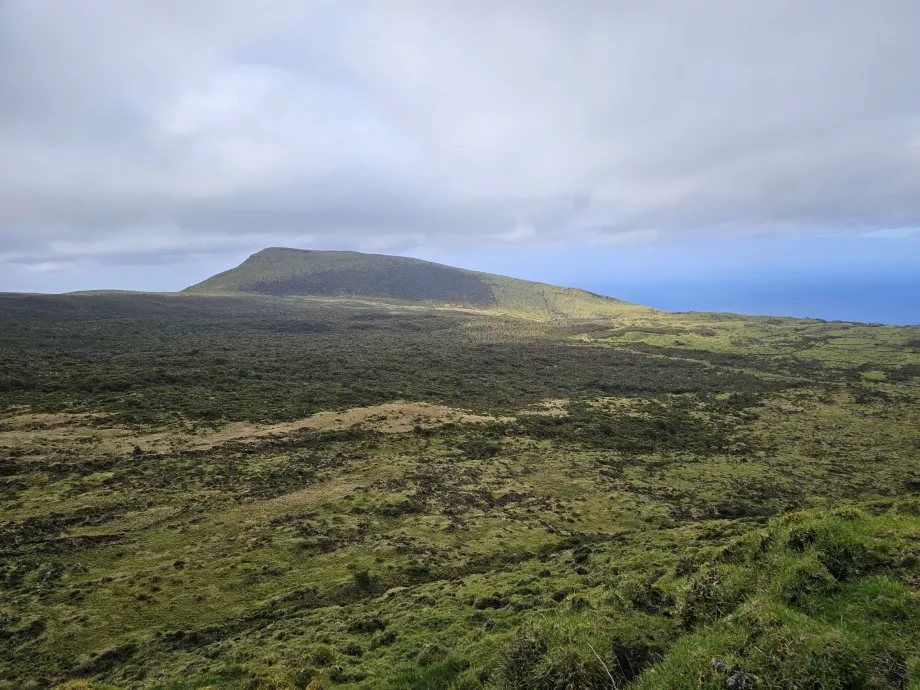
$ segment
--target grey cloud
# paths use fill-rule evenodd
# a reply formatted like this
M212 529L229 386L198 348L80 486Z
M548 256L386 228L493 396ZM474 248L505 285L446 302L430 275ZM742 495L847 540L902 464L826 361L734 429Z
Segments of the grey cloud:
M6 0L0 11L0 262L43 263L91 257L183 254L282 244L388 249L461 246L475 241L605 243L664 240L685 233L781 233L879 232L920 222L920 90L915 70L920 7L914 0L767 2L657 0L649 3L516 1L267 2L220 1Z

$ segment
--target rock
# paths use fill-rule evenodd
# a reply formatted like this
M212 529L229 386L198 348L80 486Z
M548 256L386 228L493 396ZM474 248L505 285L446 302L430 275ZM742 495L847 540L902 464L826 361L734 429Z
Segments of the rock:
M727 669L727 665L722 659L718 658L713 658L712 665L715 670L719 672L725 672Z
M749 690L754 687L755 679L754 675L742 672L734 674L727 679L724 686L726 690Z

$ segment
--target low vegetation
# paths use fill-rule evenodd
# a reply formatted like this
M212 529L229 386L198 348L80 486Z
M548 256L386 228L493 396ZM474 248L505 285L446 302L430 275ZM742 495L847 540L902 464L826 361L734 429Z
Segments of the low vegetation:
M63 296L0 296L0 688L318 690L433 688L504 690L588 688L920 688L920 329L784 319L626 311L605 321L538 320L345 299L102 294Z
M654 310L582 290L551 285L451 267L411 258L340 251L316 251L281 248L270 248L254 254L238 267L212 277L185 290L187 294L211 295L262 294L288 297L357 298L376 303L412 304L468 309L535 319L591 318L619 316L632 313L649 314Z

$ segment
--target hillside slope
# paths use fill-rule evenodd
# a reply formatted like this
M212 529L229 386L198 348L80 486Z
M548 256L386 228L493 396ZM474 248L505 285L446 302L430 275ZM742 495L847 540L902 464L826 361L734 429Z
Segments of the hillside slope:
M0 690L556 690L699 690L800 688L920 690L920 329L800 320L665 313L600 323L528 320L483 314L293 299L142 294L0 295Z
M920 329L802 320L659 312L602 323L527 320L487 314L305 299L109 293L0 297L0 690L551 690L723 690L727 688L920 689Z
M254 254L239 266L187 288L184 293L201 295L234 295L244 293L284 296L342 297L415 303L432 306L463 307L541 319L564 318L606 318L637 310L651 311L643 307L578 289L562 287L462 269L410 258L342 251L316 251L281 248L269 248Z

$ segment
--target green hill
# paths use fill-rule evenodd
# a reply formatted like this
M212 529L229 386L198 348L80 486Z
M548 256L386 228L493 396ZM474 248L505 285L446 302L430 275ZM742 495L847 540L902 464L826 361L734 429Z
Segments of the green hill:
M202 295L237 295L243 293L279 296L340 297L419 304L429 306L469 308L540 319L569 318L606 318L637 310L652 311L643 307L578 289L562 287L462 269L411 258L343 251L317 251L282 248L269 248L252 255L238 267L219 274L186 289L184 293Z

